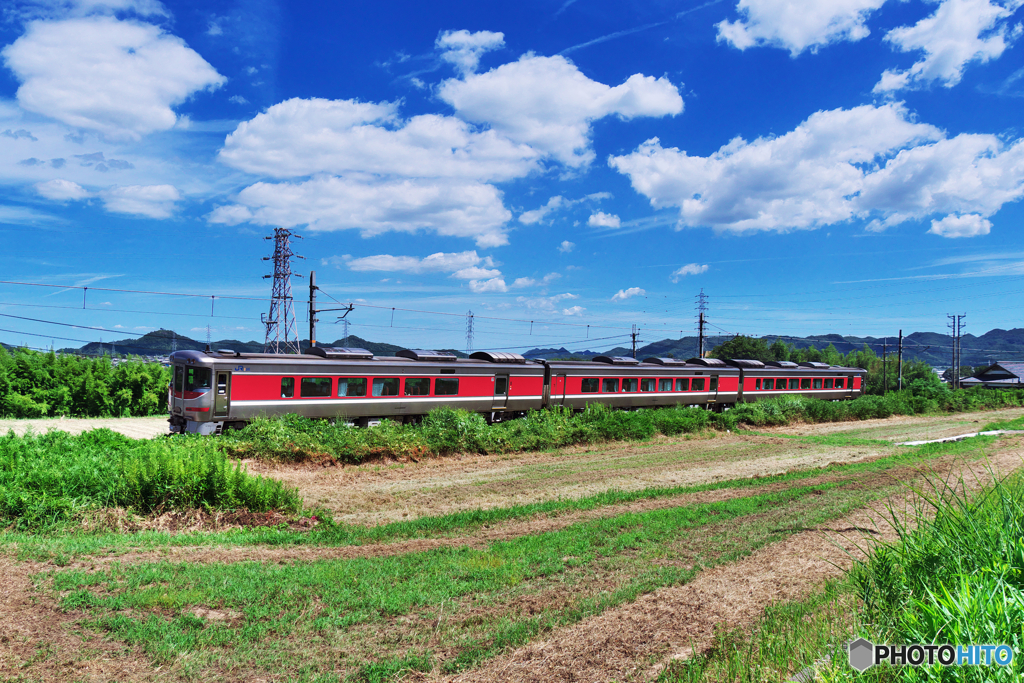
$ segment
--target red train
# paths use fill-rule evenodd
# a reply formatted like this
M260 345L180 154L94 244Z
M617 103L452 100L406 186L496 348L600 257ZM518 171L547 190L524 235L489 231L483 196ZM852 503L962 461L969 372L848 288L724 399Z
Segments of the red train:
M626 357L597 356L591 361L534 361L513 353L481 351L464 360L443 352L405 349L393 357L377 357L364 349L313 347L301 355L248 354L225 350L214 352L180 351L171 355L173 378L169 396L170 431L213 434L228 428L241 428L254 416L296 413L307 417L344 419L362 427L381 418L415 421L436 407L448 405L484 414L492 421L519 416L529 410L561 405L578 410L593 402L623 409L683 405L721 410L737 404L785 394L797 394L835 400L854 398L862 393L865 370L818 363L763 362L750 360L648 358L642 361Z

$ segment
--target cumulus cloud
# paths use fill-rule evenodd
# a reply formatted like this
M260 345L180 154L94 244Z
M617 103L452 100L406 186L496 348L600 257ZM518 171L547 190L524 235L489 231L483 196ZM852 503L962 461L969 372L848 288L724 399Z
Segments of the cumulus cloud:
M977 214L968 214L963 216L950 215L940 220L932 220L929 233L951 238L970 237L989 234L992 225L990 221Z
M518 218L519 222L528 225L534 224L543 220L552 211L567 204L562 196L554 196L549 199L547 203L537 209L523 212Z
M377 255L358 258L354 258L348 255L341 257L341 261L351 270L362 272L373 271L400 272L414 274L463 271L481 265L491 268L494 264L491 257L482 257L474 250L452 253L438 252L423 258L408 256Z
M925 55L907 70L886 70L874 88L874 92L888 92L906 88L923 87L935 82L950 88L958 83L967 64L974 61L982 63L999 58L1019 31L1011 35L1006 20L1021 6L1019 0L1012 0L1006 5L988 0L944 0L933 14L910 26L899 27L890 31L884 38L902 52L922 51Z
M493 131L479 131L457 118L428 114L401 121L396 104L338 100L293 98L277 104L250 120L241 123L226 139L219 156L222 162L245 171L277 178L297 177L319 173L369 173L407 177L456 178L499 181L524 176L536 168L541 154L526 145L512 142Z
M436 46L441 52L441 58L453 64L462 72L467 73L474 72L478 65L481 54L504 47L504 34L499 32L481 31L472 33L466 30L445 31L436 39Z
M576 305L569 308L562 309L562 314L566 316L582 316L586 310L583 306Z
M619 290L611 299L612 302L621 301L636 296L645 296L647 292L643 289L638 287L634 287L624 290Z
M621 220L617 215L604 213L599 211L588 218L588 225L595 227L619 228L621 225Z
M689 275L698 275L708 271L709 265L705 264L690 263L683 266L673 272L670 277L673 283L677 283L682 278Z
M444 184L415 179L393 180L359 179L320 176L301 183L257 183L240 191L235 204L217 208L208 217L209 222L233 225L244 222L283 227L292 227L305 224L313 231L359 229L363 236L372 236L391 231L410 232L425 230L444 236L473 238L480 247L500 246L508 242L506 224L512 215L502 204L501 193L491 185L468 182L451 182Z
M56 179L49 181L36 184L35 188L39 195L47 199L55 201L74 201L83 199L90 196L91 193L75 182L62 179Z
M512 285L513 288L522 288L536 286L540 285L541 286L547 285L561 277L560 273L552 272L539 279L537 279L526 277L517 278Z
M520 296L516 298L516 303L528 310L538 310L544 312L553 312L557 311L559 302L578 299L579 295L573 294L569 292L551 296L532 297Z
M528 54L515 61L483 73L466 73L463 78L444 81L437 90L440 98L454 107L460 117L474 123L485 124L512 140L528 145L576 168L588 163L595 157L590 147L591 122L612 114L627 119L642 116L657 117L680 114L684 108L677 87L666 79L634 74L619 86L611 87L588 78L569 60L561 56L545 57Z
M153 25L106 16L95 16L55 21L36 21L29 23L25 34L2 50L3 61L21 83L17 93L18 102L26 110L45 115L75 127L98 131L111 137L136 138L148 133L172 128L178 119L171 107L198 91L220 87L226 80L214 68L180 39Z
M566 240L561 243L558 248L558 251L562 253L569 253L573 251L576 245L572 242Z
M817 112L787 134L748 142L738 137L708 157L691 156L675 148L663 148L657 139L648 140L631 154L609 158L610 165L629 176L635 190L647 196L654 207L679 207L679 228L701 225L734 232L765 230L784 232L800 229L812 229L856 218L872 220L871 229L883 229L907 221L941 215L977 213L987 218L1004 204L1024 197L1024 141L1005 143L993 135L962 134L948 140L938 128L913 121L901 104L890 104Z
M726 42L741 50L751 47L767 45L787 49L795 57L805 50L843 41L857 41L870 34L865 23L870 14L882 6L886 0L738 0L737 9L742 18L736 21L723 21L716 25L719 41Z
M481 281L479 280L472 280L468 283L470 290L475 293L504 292L508 289L504 280L500 278L496 277L491 279Z
M177 189L170 185L151 185L149 186L118 186L112 187L100 193L107 210L113 212L141 216L158 219L167 218L172 215L176 202L181 198Z

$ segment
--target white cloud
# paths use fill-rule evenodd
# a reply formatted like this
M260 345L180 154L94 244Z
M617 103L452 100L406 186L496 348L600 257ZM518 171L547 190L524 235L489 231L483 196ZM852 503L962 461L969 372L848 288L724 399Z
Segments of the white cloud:
M517 278L512 285L513 288L522 288L536 286L540 285L545 286L560 278L560 274L556 272L553 272L546 275L539 280L528 277Z
M950 215L940 220L933 220L931 224L930 233L950 238L965 237L971 237L989 234L992 225L990 221L977 214L968 214L963 216Z
M229 98L229 101L236 104L243 105L248 104L248 100L244 97L239 95L234 95Z
M449 253L440 252L421 258L406 256L378 255L356 258L346 255L340 259L350 270L361 272L372 271L401 272L413 274L444 272L452 273L481 265L489 267L494 265L491 257L480 257L475 250Z
M479 131L457 118L428 114L401 121L395 103L369 103L352 100L302 99L294 98L277 104L238 126L226 139L219 156L222 162L245 171L277 178L297 177L320 173L344 174L363 173L422 178L461 178L481 181L510 179L526 175L536 168L541 154L526 145L514 143L491 131Z
M698 275L706 272L710 267L706 264L702 264L691 263L683 266L673 272L670 277L673 283L677 283L682 278L688 275Z
M499 32L481 31L471 33L465 30L443 32L436 40L436 47L441 50L443 59L455 65L461 72L466 73L474 72L478 65L481 55L486 52L504 47L504 34Z
M576 305L562 310L562 314L566 316L582 316L586 310L583 306Z
M549 199L547 203L537 209L523 212L518 218L519 222L528 225L537 223L544 219L547 214L560 207L566 205L566 202L562 196L554 196Z
M468 283L470 288L474 293L505 292L508 290L504 280L496 277L485 281L473 280Z
M559 295L536 297L530 297L520 296L516 298L516 302L524 308L528 310L538 310L546 312L555 312L559 303L563 301L578 299L579 295L569 293L557 294Z
M888 92L905 88L924 87L935 81L950 88L960 82L965 66L974 60L982 63L1000 57L1014 36L1008 32L1006 21L1021 4L1019 0L1011 0L1008 6L986 0L944 0L933 14L910 26L899 27L890 31L884 38L902 52L923 51L925 56L907 70L885 70L873 92Z
M62 179L55 179L50 181L38 183L35 186L36 191L45 198L55 201L74 201L83 199L90 196L91 193L75 182Z
M717 24L719 41L727 42L742 50L755 46L768 45L788 49L793 57L806 50L846 40L857 41L870 34L865 23L869 15L884 4L886 0L739 0L736 7L742 18L734 23L726 20Z
M619 86L611 87L588 78L571 62L562 56L544 57L527 54L517 60L481 74L467 73L463 78L444 81L437 90L440 98L453 106L460 117L473 122L488 125L505 136L551 155L565 164L576 167L589 163L595 157L590 147L591 122L609 115L617 115L625 119L643 116L678 115L684 108L677 87L666 79L634 74Z
M617 215L604 213L599 211L588 218L588 225L595 227L619 228L621 225L621 220Z
M505 225L512 215L502 204L500 191L490 185L466 182L439 183L419 180L361 180L323 176L299 183L257 183L240 191L236 204L217 208L207 217L211 222L233 225L243 222L284 227L304 225L315 231L359 229L363 236L379 235L390 231L407 232L427 230L443 236L473 238L480 247L500 246L508 242Z
M176 202L181 198L177 189L170 185L152 185L150 186L114 186L100 193L107 210L112 212L143 216L159 219L166 218L173 214Z
M612 302L621 301L636 296L645 296L647 292L643 289L638 287L634 287L624 290L619 290L611 299Z
M218 88L226 79L180 39L153 25L101 16L52 21L29 22L26 33L1 51L5 64L22 83L17 92L18 102L24 109L51 117L75 127L98 131L112 137L137 138L144 134L172 128L178 119L171 108L199 90Z
M692 157L676 148L664 149L657 139L648 140L630 155L609 158L610 165L629 176L635 189L649 198L653 207L679 207L679 227L703 226L732 231L815 229L854 218L876 219L871 228L882 229L910 220L936 215L977 213L987 217L1024 194L1024 140L1004 144L997 136L962 134L947 140L937 128L913 121L901 104L888 104L818 112L785 135L748 142L738 137L708 157Z
M22 4L19 13L23 19L58 19L96 15L111 15L115 13L130 13L140 16L148 16L171 17L170 11L158 0L31 0Z
M561 243L558 248L558 251L562 253L568 253L572 252L576 245L572 242L566 240Z
M490 280L498 278L502 275L501 271L497 269L491 269L474 266L472 267L464 268L454 272L451 277L469 280Z

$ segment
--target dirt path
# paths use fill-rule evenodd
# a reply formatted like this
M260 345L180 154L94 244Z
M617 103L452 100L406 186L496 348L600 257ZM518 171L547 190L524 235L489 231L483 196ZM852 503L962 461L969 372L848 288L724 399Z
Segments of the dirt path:
M533 642L488 662L478 670L456 676L430 675L429 679L463 683L474 681L571 681L575 683L652 678L669 657L688 657L710 645L716 625L748 629L769 604L801 599L827 579L837 577L851 566L853 558L876 542L895 540L894 530L885 520L884 502L857 511L818 530L797 533L783 541L766 546L741 561L707 570L683 586L660 589L627 604L552 633L547 639ZM969 487L974 489L991 482L990 472L1000 477L1024 465L1024 449L1005 449L990 460L965 467L962 472ZM897 511L902 501L892 501ZM653 661L662 662L653 667L646 663ZM874 529L873 535L859 529Z
M978 430L991 422L1011 420L1024 415L1024 408L1009 408L995 411L990 410L942 415L910 416L894 416L889 418L835 423L800 423L777 427L756 428L758 432L809 436L829 434L840 434L853 437L898 441L937 439Z
M167 416L155 416L151 417L117 418L54 418L32 419L0 419L0 434L5 434L12 429L16 435L22 435L30 430L37 434L55 430L76 434L100 428L107 428L135 439L146 439L168 433Z

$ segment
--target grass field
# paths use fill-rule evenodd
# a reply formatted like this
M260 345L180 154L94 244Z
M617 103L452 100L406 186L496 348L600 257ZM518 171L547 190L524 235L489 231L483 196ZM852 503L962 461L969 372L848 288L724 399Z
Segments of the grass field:
M879 539L899 539L898 529L878 523L885 503L914 497L905 485L964 477L967 492L1022 464L1021 437L1011 436L908 448L893 441L974 431L996 422L1009 429L1021 423L1024 409L779 428L770 431L684 434L645 441L574 446L552 451L374 461L356 466L245 462L245 470L300 496L306 513L234 520L211 504L204 517L181 524L181 513L101 510L70 525L26 529L11 525L0 534L0 569L8 583L0 597L0 673L8 680L338 681L407 680L743 680L752 663L733 653L754 650L777 681L809 664L856 627L858 595L842 577L858 550ZM771 643L758 634L781 633Z

